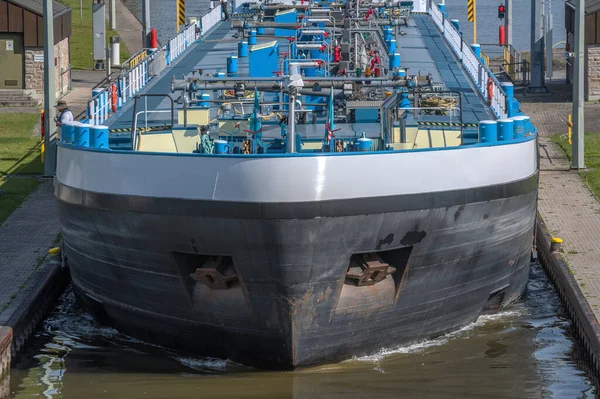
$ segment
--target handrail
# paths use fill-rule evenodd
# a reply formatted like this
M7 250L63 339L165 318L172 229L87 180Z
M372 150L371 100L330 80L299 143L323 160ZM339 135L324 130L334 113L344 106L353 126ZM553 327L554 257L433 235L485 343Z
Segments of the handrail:
M490 109L494 112L494 116L498 119L507 118L507 101L506 94L497 78L485 64L480 57L477 57L470 46L465 44L461 34L457 30L455 26L451 23L441 11L437 4L431 3L429 9L429 13L440 32L450 47L461 62L472 81L478 89L480 93L487 102ZM491 85L491 97L490 94L489 85Z
M171 112L171 127L175 126L174 125L174 112L175 114L174 105L174 100L170 95L166 94L145 94L143 95L136 95L134 98L134 102L133 111L134 119L132 122L131 140L132 150L136 152L137 135L138 137L137 126L137 118L138 114L136 113L137 107L137 101L142 97L146 98L149 97L167 97L171 102L171 111L163 110L150 111L159 113L163 112ZM148 112L146 108L143 112L141 110L139 114Z
M100 84L101 91L89 99L86 111L88 122L93 125L103 123L119 110L147 85L150 80L175 60L200 37L205 34L219 21L213 21L216 15L220 21L220 6L208 12L212 19L207 20L209 25L201 28L198 21L189 24L177 35L159 49L142 49L123 64L125 67L114 82L106 82L104 88Z
M143 48L130 57L130 58L121 64L121 68L124 69L130 69L136 66L146 58L149 49Z

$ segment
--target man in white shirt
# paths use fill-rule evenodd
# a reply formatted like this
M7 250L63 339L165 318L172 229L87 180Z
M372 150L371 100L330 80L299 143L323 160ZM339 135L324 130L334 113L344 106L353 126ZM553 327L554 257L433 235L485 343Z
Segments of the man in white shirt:
M74 117L71 111L67 106L66 102L60 99L57 103L56 108L58 112L57 122L57 126L60 127L65 123L74 121Z
M71 110L67 107L67 103L63 100L59 100L56 105L58 115L56 119L58 130L58 136L62 141L62 126L64 123L73 122L74 118Z

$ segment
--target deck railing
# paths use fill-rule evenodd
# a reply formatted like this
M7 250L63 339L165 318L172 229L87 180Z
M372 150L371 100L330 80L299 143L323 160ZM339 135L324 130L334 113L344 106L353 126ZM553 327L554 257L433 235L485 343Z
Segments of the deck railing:
M211 10L199 21L188 24L183 30L165 45L158 49L144 49L137 53L124 64L121 74L102 88L94 90L92 97L88 102L86 112L87 122L93 125L97 125L105 123L109 117L118 111L146 86L153 78L161 73L169 65L177 59L198 39L207 35L212 28L221 20L221 6L219 5Z
M454 25L445 16L437 5L432 3L429 9L430 15L448 44L458 58L462 63L471 79L498 119L507 117L506 95L499 81L485 64L482 59L476 56L471 47L464 41Z
M217 24L221 19L222 11L222 7L223 6L219 5L214 8L202 17L201 21L203 34L205 34Z

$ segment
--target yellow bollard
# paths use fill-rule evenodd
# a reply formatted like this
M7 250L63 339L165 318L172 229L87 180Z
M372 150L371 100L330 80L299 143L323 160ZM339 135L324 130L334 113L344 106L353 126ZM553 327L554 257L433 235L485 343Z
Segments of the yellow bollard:
M40 156L42 165L44 162L44 156L45 148L44 144L45 124L45 112L43 108L40 112L41 114L41 152Z
M551 251L554 252L560 252L562 249L563 244L563 240L562 239L557 237L553 237L551 240Z
M572 129L573 125L572 120L572 116L570 113L568 116L568 125L567 123L568 129L568 142L571 146L572 142Z

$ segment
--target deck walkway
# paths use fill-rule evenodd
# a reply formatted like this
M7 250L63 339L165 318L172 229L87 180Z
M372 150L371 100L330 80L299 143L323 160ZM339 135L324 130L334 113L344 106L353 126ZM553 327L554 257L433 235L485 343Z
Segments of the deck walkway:
M406 38L412 41L422 41L424 45L416 47L410 42L400 46L401 66L411 68L408 73L413 74L419 70L424 69L426 74L428 69L436 68L439 72L441 80L445 83L447 90L460 92L462 99L463 123L476 123L481 120L491 119L490 114L483 102L483 97L474 91L475 87L471 82L440 34L432 19L426 15L412 15L418 34L414 38L409 29L407 36L400 39L401 44ZM429 68L422 67L431 64Z
M491 118L481 96L474 89L462 67L444 41L430 17L423 15L414 15L408 27L401 27L405 34L397 38L402 68L407 68L409 74L432 75L434 81L443 82L448 90L456 91L462 94L463 123L476 123L480 120ZM234 39L235 30L231 30L229 23L223 22L218 24L203 42L194 44L170 67L148 85L140 94L169 94L172 76L180 78L194 69L202 69L206 72L213 73L218 69L226 71L226 60L229 55L236 55L238 39ZM131 100L126 107L107 121L111 129L124 128L131 128L133 116L133 104ZM148 110L166 110L170 108L170 102L164 98L147 98ZM288 42L286 38L278 38L258 36L259 43L278 39L281 52L288 52ZM148 115L154 124L163 124L168 118L165 114ZM247 75L248 59L239 59L239 76ZM144 105L139 103L137 111L143 109ZM267 29L267 35L272 31Z
M562 119L561 110L569 105L535 103L527 104L523 103L522 108L531 119L539 131L541 162L540 184L538 210L551 235L564 239L564 249L563 258L594 313L596 320L600 322L600 202L584 183L576 171L570 171L570 163L562 149L550 140L551 135L566 132L566 124ZM597 119L599 107L593 104L586 105L586 116L593 108ZM598 130L598 125L590 124L588 131Z

